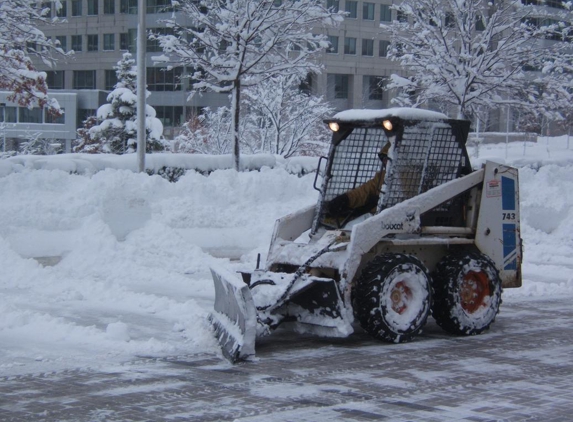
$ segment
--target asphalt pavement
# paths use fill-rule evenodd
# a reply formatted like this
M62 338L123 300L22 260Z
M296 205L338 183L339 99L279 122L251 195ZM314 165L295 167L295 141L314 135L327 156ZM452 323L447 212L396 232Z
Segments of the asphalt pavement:
M423 334L413 342L399 345L379 343L360 331L345 339L322 339L279 330L257 344L257 357L252 361L233 366L217 355L189 355L164 358L142 357L112 370L77 370L31 375L0 377L0 421L330 421L337 420L360 421L573 421L573 307L570 299L506 302L491 330L479 336L457 337L446 334L431 319Z

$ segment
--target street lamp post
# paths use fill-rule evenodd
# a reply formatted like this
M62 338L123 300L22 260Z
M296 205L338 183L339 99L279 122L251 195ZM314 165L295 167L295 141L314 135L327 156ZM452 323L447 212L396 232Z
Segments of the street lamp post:
M137 41L137 118L138 122L137 141L138 171L141 172L145 171L146 134L145 114L146 102L145 94L146 90L146 68L145 63L146 41L145 19L146 19L146 0L138 0L138 18Z
M3 126L3 152L6 152L6 104L4 103L0 103L0 107L2 107L3 113L3 122L2 120Z

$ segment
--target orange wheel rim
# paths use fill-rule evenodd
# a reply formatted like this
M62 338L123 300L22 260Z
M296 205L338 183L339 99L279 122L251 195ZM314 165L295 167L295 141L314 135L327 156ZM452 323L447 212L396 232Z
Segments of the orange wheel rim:
M461 305L464 310L470 314L475 312L482 307L487 305L484 300L491 295L489 278L485 272L481 271L479 272L471 271L464 276L460 288L460 293Z
M390 293L390 296L392 304L391 306L393 311L399 314L403 314L407 309L410 301L412 297L412 291L404 281L400 281L393 287Z

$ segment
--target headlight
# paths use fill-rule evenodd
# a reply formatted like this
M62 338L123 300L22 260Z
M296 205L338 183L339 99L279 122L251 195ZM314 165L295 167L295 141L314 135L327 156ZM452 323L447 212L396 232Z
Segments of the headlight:
M337 132L340 128L339 124L335 122L330 122L328 125L330 129L334 132Z
M389 120L384 120L382 123L383 127L388 131L392 131L393 129L393 125L391 121Z

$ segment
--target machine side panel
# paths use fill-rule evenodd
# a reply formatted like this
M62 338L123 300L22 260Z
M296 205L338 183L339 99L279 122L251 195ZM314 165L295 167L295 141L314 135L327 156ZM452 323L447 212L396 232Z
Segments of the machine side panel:
M484 187L481 202L476 234L476 246L494 261L502 279L503 287L521 287L521 273L522 251L520 232L520 224L518 172L515 168L487 161L485 169Z

